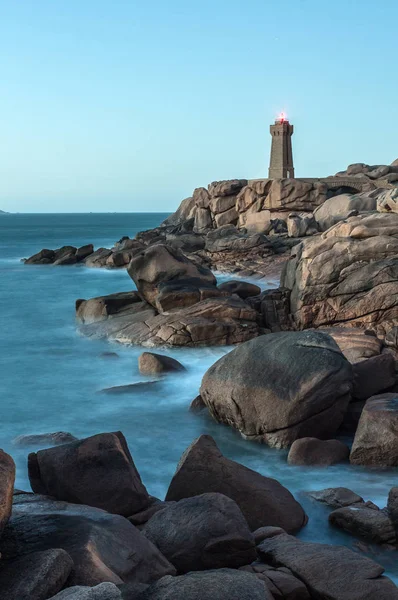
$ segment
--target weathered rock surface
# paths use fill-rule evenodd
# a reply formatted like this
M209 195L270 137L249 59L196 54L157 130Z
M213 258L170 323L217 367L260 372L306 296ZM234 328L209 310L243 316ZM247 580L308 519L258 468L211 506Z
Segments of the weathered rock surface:
M73 568L73 562L67 551L60 549L50 549L45 551L34 552L12 560L2 562L0 568L0 597L4 600L46 600L63 588Z
M106 510L111 513L128 516L148 506L149 496L136 468L122 432L98 434L82 440L30 454L28 459L29 477L33 491L40 494L50 495L59 500L88 505Z
M391 580L383 576L384 568L370 559L361 556L345 547L303 542L287 534L282 534L264 540L258 548L261 558L276 567L284 566L290 569L307 587L312 598L324 600L396 600L398 596L398 589Z
M107 266L107 261L112 252L110 249L104 248L99 248L90 255L86 257L85 262L86 267L94 267L99 268Z
M179 573L225 567L237 568L253 561L257 556L253 537L242 513L237 504L230 498L219 493L206 493L198 496L187 498L168 506L165 510L156 513L148 522L144 528L144 534L176 568Z
M380 212L391 212L398 213L398 187L393 189L384 191L385 192L378 196L377 201L377 210Z
M21 435L17 437L13 440L13 444L17 446L53 446L68 443L73 441L77 441L77 438L68 432L55 432L51 433L35 434L25 435Z
M138 600L245 600L273 600L273 596L259 579L253 574L231 569L219 569L201 572L195 572L176 577L165 577L149 587L143 594L139 596Z
M338 440L321 440L309 437L305 437L294 441L290 449L287 460L289 464L296 465L301 465L328 466L348 460L350 452L349 448L345 444Z
M93 587L83 586L74 586L66 589L60 592L55 596L54 596L49 600L122 600L122 594L115 584L108 582L104 582Z
M82 334L91 337L105 338L125 344L137 344L149 347L164 346L197 346L230 345L249 340L263 332L258 323L258 313L241 299L236 297L210 298L183 309L166 314L158 315L153 307L145 302L133 302L116 313L103 317L101 307L104 297L80 302L77 309L77 319L81 322L80 330ZM100 314L97 321L94 315L98 310ZM100 304L97 310L97 300Z
M242 511L252 531L266 525L278 526L290 532L298 531L306 522L307 518L301 506L293 497L290 492L275 480L264 476L233 461L223 456L212 437L207 435L203 435L194 441L181 458L168 490L166 500L179 500L210 492L218 492L234 500Z
M260 337L242 345L220 359L208 370L203 378L200 393L212 416L218 421L232 426L248 438L264 442L274 447L287 447L299 438L314 435L322 439L332 437L341 423L349 401L352 384L352 368L330 336L319 332L307 331L303 332L283 332Z
M24 261L26 265L27 264L48 264L52 263L54 258L55 254L54 250L46 249L42 249L41 251L36 254L33 255Z
M235 195L248 183L246 179L234 179L232 180L226 180L213 182L208 186L208 190L209 196L213 198L226 196Z
M212 295L217 295L216 280L211 271L192 262L179 250L162 244L157 244L146 249L133 257L128 267L128 273L135 283L140 294L147 302L163 313L171 308L190 306Z
M97 508L57 501L49 497L33 494L21 493L15 496L12 517L3 532L1 543L2 560L9 560L35 552L52 549L64 549L75 563L68 581L69 585L82 585L93 586L106 581L119 584L128 579L129 581L150 582L169 574L175 575L175 569L150 541L145 538L125 517L111 514Z
M377 207L377 193L371 192L372 193L352 194L342 194L329 198L314 211L314 217L318 225L320 231L325 231L337 223L356 213L363 212L368 212L375 211Z
M171 357L154 353L145 352L140 355L138 359L139 371L143 374L161 374L169 372L177 372L184 371L185 367L177 360Z
M311 236L317 234L318 232L317 224L312 213L305 213L293 212L289 214L287 220L287 228L289 237L293 237L295 238L300 237Z
M396 541L396 536L393 524L386 511L382 510L375 510L370 508L357 506L351 506L347 507L339 508L329 515L329 522L333 525L370 542L378 544L394 544Z
M270 210L301 211L307 211L312 212L315 208L323 203L326 199L328 189L326 184L321 182L306 182L296 179L291 179L276 179L272 181L268 194L263 203L263 207Z
M240 569L246 572L252 573L258 577L265 585L271 593L273 598L276 600L310 600L310 596L306 586L287 569L283 567L279 569L274 568L269 565L257 561Z
M309 492L309 495L316 500L335 508L339 508L349 506L353 504L363 503L363 498L348 488L339 487L337 488L327 488L319 491Z
M382 343L373 332L365 330L354 329L349 327L331 327L329 328L320 330L331 336L337 344L344 355L350 363L355 364L372 357L379 356L382 350Z
M372 396L389 389L395 384L397 379L395 367L395 361L392 354L379 354L381 355L353 364L354 378L353 398L360 400L366 400Z
M383 466L398 466L398 398L397 394L391 393L385 393L371 398L366 402L359 421L350 456L350 462L354 464Z
M0 536L11 515L15 476L15 464L11 456L6 453L2 450L0 450Z
M130 322L132 319L132 314L137 313L140 315L144 312L144 318L155 314L154 310L150 305L143 301L136 291L130 292L122 292L94 298L88 300L80 299L76 300L76 318L82 323L87 324L105 320L110 317L115 316L119 317L127 315Z
M373 328L382 334L398 323L398 214L372 213L350 218L336 225L320 236L311 238L293 248L291 257L281 278L281 285L291 291L290 298L290 310L298 329L340 324Z

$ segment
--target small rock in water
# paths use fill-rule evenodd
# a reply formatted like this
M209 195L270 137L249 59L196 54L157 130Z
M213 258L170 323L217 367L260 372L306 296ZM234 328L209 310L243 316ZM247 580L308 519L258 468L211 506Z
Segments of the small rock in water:
M308 495L316 500L334 508L339 508L349 506L353 504L363 503L364 502L363 498L348 488L342 487L338 487L336 488L328 488L318 491L310 492Z
M145 352L140 355L138 359L139 371L143 374L160 374L168 372L184 371L185 367L177 360L171 357L159 354L149 352Z
M195 414L199 413L206 409L206 405L203 400L201 395L197 395L191 403L190 406L189 411Z
M294 441L290 449L287 460L289 464L296 465L328 466L342 462L348 459L350 452L348 446L336 439L324 440L309 437L305 437Z
M393 523L389 517L387 511L381 510L375 510L371 508L358 506L340 508L332 512L329 516L329 522L336 527L340 528L354 535L376 544L396 544L396 536Z
M102 352L99 356L104 359L111 359L111 360L119 358L119 355L115 352Z
M69 432L52 432L54 433L49 433L26 435L21 435L17 437L13 440L13 444L19 446L24 446L59 445L72 442L78 439Z
M159 386L160 382L156 381L150 381L146 382L139 382L131 384L109 387L111 388L105 388L99 391L99 393L114 394L119 394L138 393L144 391L148 388L154 389L153 387Z

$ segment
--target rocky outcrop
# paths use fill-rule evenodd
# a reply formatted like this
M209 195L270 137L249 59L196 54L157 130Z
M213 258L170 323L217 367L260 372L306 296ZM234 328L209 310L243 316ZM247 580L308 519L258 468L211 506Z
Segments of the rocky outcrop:
M106 510L111 513L129 516L149 506L149 497L145 487L142 483L122 432L99 434L86 439L30 454L28 459L29 477L33 491L40 494L50 495L58 500L88 505Z
M377 199L381 191L376 189L375 191L356 194L340 194L329 198L314 211L314 217L320 231L325 231L337 223L359 213L375 211L377 208Z
M302 466L306 465L321 466L325 467L348 460L350 451L347 445L338 440L320 440L315 438L308 437L295 440L290 449L287 460L289 464Z
M144 528L144 534L162 553L175 567L179 573L225 567L237 568L253 561L257 556L253 537L242 513L237 504L231 499L219 493L205 493L173 503L153 516Z
M171 346L212 346L237 344L257 336L264 332L258 322L259 317L258 312L236 296L212 298L198 302L190 307L164 314L158 314L154 308L145 302L133 302L116 313L94 320L93 313L98 310L102 312L101 306L104 301L104 297L79 302L77 310L77 319L80 324L80 332L88 337L105 338L125 344L136 344L148 347Z
M340 324L374 329L382 335L398 323L398 214L372 213L350 218L336 225L320 236L312 238L294 247L281 279L281 285L290 291L290 311L298 329Z
M162 244L158 244L150 247L137 254L131 261L128 268L128 273L136 285L140 296L160 312L166 312L171 309L188 307L200 301L220 294L216 287L216 279L210 270L194 263L190 260L179 250Z
M182 456L168 490L166 500L177 500L211 492L217 492L230 498L236 502L246 519L252 532L263 525L279 526L290 532L299 530L306 522L307 518L301 506L296 501L287 489L282 486L275 480L261 475L223 456L212 437L203 435L192 443Z
M350 455L350 462L353 464L383 466L398 466L398 401L397 394L391 393L387 393L368 399L364 407L358 425Z
M331 337L321 332L309 331L305 332L283 332L260 337L242 345L220 359L208 370L203 378L200 393L212 416L218 421L236 428L244 437L264 442L275 447L286 447L292 444L296 439L315 435L320 438L329 438L336 432L343 419L350 397L352 386L352 368Z
M25 260L25 264L44 264L65 265L69 265L84 261L87 258L94 253L94 249L91 243L79 248L72 246L64 246L56 250L43 249L38 253Z
M391 580L382 575L384 570L379 564L352 551L345 547L306 542L301 541L287 534L281 534L266 539L258 547L261 558L272 565L279 567L287 567L306 585L312 597L321 600L363 600L367 599L394 600L398 599L398 590Z

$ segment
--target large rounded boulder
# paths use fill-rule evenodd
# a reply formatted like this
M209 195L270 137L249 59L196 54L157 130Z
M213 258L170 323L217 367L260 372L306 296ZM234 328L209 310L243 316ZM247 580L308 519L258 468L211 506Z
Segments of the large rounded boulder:
M200 393L212 416L218 421L236 428L246 438L264 442L271 446L281 448L290 446L296 439L315 436L320 439L328 439L334 435L342 421L350 399L353 379L352 367L342 353L334 340L328 334L314 331L276 333L259 337L243 344L216 362L206 373L202 381Z
M192 305L211 296L221 295L216 286L216 279L210 270L189 260L179 249L162 244L156 244L148 247L133 257L128 267L128 273L135 283L140 294L147 302L162 312L175 308L181 308Z
M236 502L222 494L216 493L208 493L181 500L156 513L148 522L144 529L144 534L176 568L179 573L185 573L191 571L225 567L236 568L249 564L257 558L254 539L243 515Z

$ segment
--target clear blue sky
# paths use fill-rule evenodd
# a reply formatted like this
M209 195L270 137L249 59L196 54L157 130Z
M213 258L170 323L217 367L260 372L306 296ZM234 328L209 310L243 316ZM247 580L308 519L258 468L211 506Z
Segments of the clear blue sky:
M344 168L351 162L389 163L398 157L398 0L338 0L203 0L193 3L183 0L154 0L147 2L131 0L2 0L0 10L0 209L19 212L136 211L171 211L196 187L217 179L267 176L270 142L269 125L283 108L295 126L293 149L297 176L326 176Z

